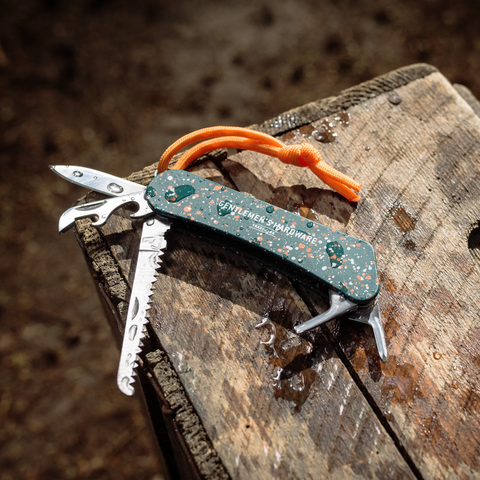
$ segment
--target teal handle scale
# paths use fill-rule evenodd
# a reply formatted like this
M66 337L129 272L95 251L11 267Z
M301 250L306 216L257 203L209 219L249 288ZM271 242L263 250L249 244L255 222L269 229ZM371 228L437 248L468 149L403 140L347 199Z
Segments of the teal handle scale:
M379 283L374 250L368 243L262 201L244 193L238 192L182 170L170 170L159 174L151 181L146 190L146 198L152 209L162 215L204 227L219 236L230 237L222 242L227 247L229 239L246 244L257 249L256 258L268 264L274 263L276 267L283 265L289 270L294 270L300 282L303 273L340 293L353 302L360 305L370 303L379 292ZM278 268L281 272L286 269Z

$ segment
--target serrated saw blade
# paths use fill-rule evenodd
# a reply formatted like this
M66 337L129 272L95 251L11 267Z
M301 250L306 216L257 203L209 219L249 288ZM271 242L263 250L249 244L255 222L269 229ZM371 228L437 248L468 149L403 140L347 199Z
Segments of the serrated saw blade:
M134 392L133 386L135 371L137 364L137 354L141 352L142 340L145 335L145 326L148 321L147 312L150 307L149 303L152 292L152 287L156 279L156 270L160 267L162 251L166 246L165 234L172 225L168 221L157 217L153 217L146 220L143 226L138 256L126 322L117 378L117 383L120 390L127 395L131 396Z

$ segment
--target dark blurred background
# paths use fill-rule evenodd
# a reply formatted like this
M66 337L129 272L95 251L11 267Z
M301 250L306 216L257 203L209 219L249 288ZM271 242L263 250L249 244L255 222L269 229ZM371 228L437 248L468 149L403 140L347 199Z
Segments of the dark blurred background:
M195 129L216 124L247 125L260 122L301 104L339 93L343 89L405 65L420 62L432 63L451 81L465 85L480 98L480 8L477 1L311 0L220 1L90 0L0 0L0 319L0 479L163 479L154 445L137 400L123 396L116 388L117 348L101 309L80 250L71 232L60 238L57 233L57 218L85 191L58 178L46 167L50 164L79 164L124 176L156 161L170 142Z

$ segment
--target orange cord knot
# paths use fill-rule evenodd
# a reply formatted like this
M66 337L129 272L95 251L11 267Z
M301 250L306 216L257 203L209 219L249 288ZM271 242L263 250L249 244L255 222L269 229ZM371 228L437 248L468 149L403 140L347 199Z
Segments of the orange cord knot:
M300 167L307 167L321 180L346 198L350 201L357 201L361 198L357 193L361 188L361 184L321 161L322 160L320 152L311 144L305 142L301 144L285 145L279 148L275 146L270 154L275 156L284 163Z
M301 144L287 145L284 146L278 151L277 158L284 163L300 167L310 167L318 164L322 160L320 152L309 143L305 142Z
M286 145L276 138L264 133L245 128L220 126L202 129L187 135L179 139L166 150L160 159L157 170L158 173L167 170L172 157L184 147L198 141L202 141L186 151L172 169L185 169L196 158L210 151L221 148L233 148L243 150L250 150L276 157L284 163L300 167L307 167L321 180L350 201L357 201L361 198L357 193L362 188L360 183L323 162L319 151L312 145L306 142L300 144Z

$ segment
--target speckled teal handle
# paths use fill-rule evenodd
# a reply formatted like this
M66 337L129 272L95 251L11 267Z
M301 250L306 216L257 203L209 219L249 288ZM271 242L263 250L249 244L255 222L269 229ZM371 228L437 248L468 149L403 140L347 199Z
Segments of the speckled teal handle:
M342 293L350 300L358 304L368 303L378 294L379 284L374 251L370 244L247 195L230 189L185 171L177 170L170 170L157 175L150 183L146 192L146 197L151 207L161 214L188 222L193 222L214 231L226 247L235 240L257 248L256 258L262 258L258 251L263 255L267 264L272 264L276 267L284 265L286 270L298 272L295 277L301 281L303 274Z

